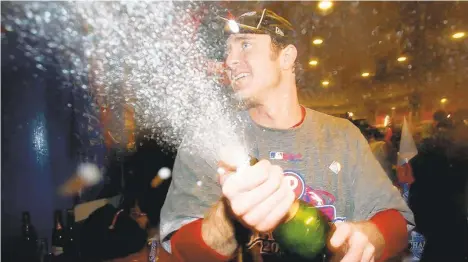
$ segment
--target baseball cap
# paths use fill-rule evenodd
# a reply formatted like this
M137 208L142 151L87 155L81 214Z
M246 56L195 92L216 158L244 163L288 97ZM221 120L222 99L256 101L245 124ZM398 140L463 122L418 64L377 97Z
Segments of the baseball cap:
M264 8L262 11L251 11L243 14L234 19L219 17L227 22L224 28L224 32L228 34L244 33L259 34L267 34L281 42L294 39L296 37L296 33L291 23L284 18L278 15L272 11Z

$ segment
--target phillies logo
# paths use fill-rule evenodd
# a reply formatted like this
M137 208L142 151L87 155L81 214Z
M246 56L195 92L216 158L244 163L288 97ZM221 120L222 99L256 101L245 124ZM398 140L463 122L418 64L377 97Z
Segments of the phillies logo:
M336 200L334 195L326 191L317 189L313 189L309 186L306 186L304 196L303 194L302 200L315 206L332 205L334 204Z
M297 173L292 171L284 171L285 180L286 179L289 181L291 188L294 192L297 198L298 199L299 199L304 195L305 189L306 188L304 179Z
M340 221L344 221L347 219L343 217L337 217L336 207L334 205L336 199L334 195L326 191L317 189L313 189L312 187L306 185L304 180L301 175L294 171L286 170L284 172L284 176L289 182L291 188L294 192L297 198L305 202L318 208L329 220L333 222Z

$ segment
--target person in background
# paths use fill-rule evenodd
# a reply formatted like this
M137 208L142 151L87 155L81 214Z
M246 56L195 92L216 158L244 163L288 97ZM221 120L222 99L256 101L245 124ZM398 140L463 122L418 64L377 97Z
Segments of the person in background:
M379 132L379 130L369 125L363 126L359 126L357 122L352 121L361 131L361 132L367 140L373 154L384 170L388 177L392 182L395 186L397 183L397 177L393 168L393 164L394 164L396 160L396 152L394 148L391 143L390 139L385 139L385 136Z
M467 261L468 231L468 223L465 208L462 200L466 193L466 188L468 169L468 158L466 152L467 147L462 144L454 135L456 130L448 119L446 113L438 110L434 115L434 131L430 138L426 138L420 143L417 155L410 161L415 181L410 187L409 198L409 205L414 213L417 229L426 238L422 261Z
M149 238L153 238L158 236L159 232L160 211L164 203L171 179L166 180L155 188L151 185L151 181L158 175L158 171L164 167L171 169L174 163L174 153L163 148L155 139L146 138L143 132L137 139L137 150L133 155L128 158L125 170L125 196L122 206L131 214L138 219L139 223L145 226L149 233Z
M118 208L111 205L107 205L98 209L92 213L84 223L82 233L83 242L82 253L85 260L92 262L96 261L115 262L152 262L156 261L159 236L159 224L160 210L163 204L171 179L165 181L156 188L152 187L151 182L161 168L166 167L172 168L174 157L168 152L164 152L161 146L155 141L141 136L137 142L137 149L135 153L125 158L124 167L124 181L123 192L120 205Z
M372 130L369 141L369 145L374 155L381 165L388 177L392 182L395 186L398 182L395 172L393 168L394 163L393 160L396 159L396 153L393 146L391 145L389 141L384 140L384 136L376 130Z
M452 131L453 124L451 120L451 116L445 111L441 110L439 110L433 113L433 122L432 124L433 130L432 136L439 136L446 135L451 131Z
M121 262L126 261L144 262L148 261L149 253L147 246L147 235L146 230L141 228L137 222L131 218L129 214L109 204L107 204L93 212L84 222L81 229L81 235L80 248L82 260L89 262Z

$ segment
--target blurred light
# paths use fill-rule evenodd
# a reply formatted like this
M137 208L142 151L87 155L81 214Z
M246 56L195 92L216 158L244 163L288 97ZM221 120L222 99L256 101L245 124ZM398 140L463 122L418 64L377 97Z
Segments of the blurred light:
M447 98L443 98L439 101L443 104L444 104L449 100Z
M368 77L370 74L371 73L365 72L360 75L363 77Z
M323 40L319 38L317 38L313 40L313 44L315 45L319 45L323 43Z
M229 20L228 23L229 29L234 33L238 33L240 30L238 24L233 20Z
M310 60L309 63L309 65L314 66L315 66L319 63L318 62L317 60Z
M352 112L348 112L348 116L351 117L355 116L354 115L354 113Z
M394 110L397 108L395 107L390 108L393 110Z
M448 113L447 118L450 118L451 116L451 114L449 114Z
M312 216L308 218L305 222L305 224L309 225L309 224L313 222L315 217Z
M322 85L324 86L328 86L330 82L325 80L326 81L322 81Z
M399 62L403 62L407 60L407 57L403 56L400 57L396 60Z
M457 39L458 39L462 38L466 36L466 33L464 32L456 32L458 33L454 33L452 36L452 38Z
M330 9L333 5L334 4L330 1L320 1L318 5L318 8L322 10L326 10Z
M386 115L384 119L384 126L388 126L388 125L390 121L390 116L388 115Z

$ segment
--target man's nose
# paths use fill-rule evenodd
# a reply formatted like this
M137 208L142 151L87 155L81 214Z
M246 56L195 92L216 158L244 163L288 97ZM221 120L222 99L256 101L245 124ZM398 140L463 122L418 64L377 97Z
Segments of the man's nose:
M240 64L240 58L238 54L235 54L235 52L231 52L228 56L226 60L226 65L228 68L228 69L232 70Z

